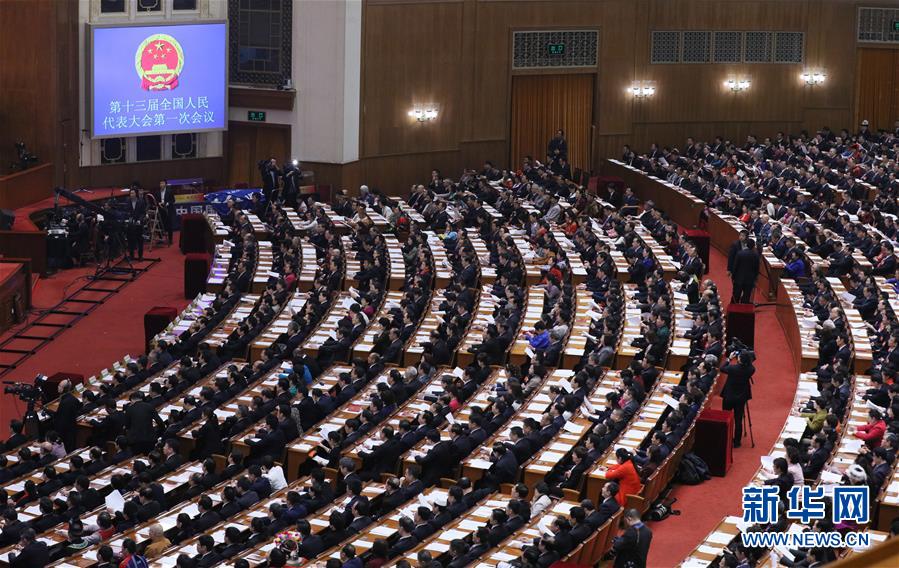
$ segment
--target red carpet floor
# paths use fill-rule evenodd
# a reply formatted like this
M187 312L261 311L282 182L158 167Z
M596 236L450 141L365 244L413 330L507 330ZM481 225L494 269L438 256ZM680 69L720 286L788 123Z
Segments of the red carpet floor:
M745 437L741 448L734 449L734 465L725 477L715 477L697 486L676 485L670 496L679 499L673 508L681 511L681 516L671 516L662 522L650 524L653 534L648 565L653 568L675 566L688 555L705 536L710 533L725 515L741 515L741 489L757 470L760 464L759 456L768 454L782 429L794 398L798 377L783 329L776 317L774 306L758 308L756 312L755 348L758 355L752 401L749 405L756 445L754 449ZM710 253L710 277L717 283L722 298L728 303L731 296L731 283L726 273L726 257L713 248ZM713 401L713 408L721 408L720 396ZM756 291L755 301L762 302L761 294Z
M144 352L143 314L152 306L171 306L181 310L188 302L183 296L183 257L177 245L170 247L156 248L152 251L145 251L145 256L162 258L159 262L39 351L14 371L4 376L3 380L31 382L38 373L52 375L60 370L91 376L127 354L136 356ZM33 300L35 309L50 308L83 285L86 277L94 274L94 267L64 270L46 278L40 278L35 286ZM24 405L9 394L0 396L0 437L6 437L8 421L24 413Z

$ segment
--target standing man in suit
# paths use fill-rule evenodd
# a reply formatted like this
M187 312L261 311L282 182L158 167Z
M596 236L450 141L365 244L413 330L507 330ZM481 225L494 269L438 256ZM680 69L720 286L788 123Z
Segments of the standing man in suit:
M562 158L567 158L568 154L567 140L565 138L564 131L559 128L556 132L554 137L548 142L547 151L547 156L548 162L555 162Z
M154 407L144 401L143 393L136 391L131 396L131 403L125 412L126 424L125 429L127 436L129 447L133 450L135 455L148 453L152 450L157 438L154 426L164 427L164 423Z
M129 194L129 201L127 205L127 217L129 222L127 233L128 249L130 258L134 258L136 251L139 260L143 260L143 224L146 214L146 204L144 200L138 196L138 192L132 187Z
M171 245L173 241L173 225L176 217L175 208L175 199L174 192L168 186L165 180L161 180L159 183L158 203L162 214L162 222L168 237L168 244Z
M282 175L281 171L278 167L275 157L271 157L267 160L263 160L258 163L263 183L263 192L267 201L270 202L274 190L278 189Z
M59 383L58 387L60 394L60 400L53 418L53 428L61 437L67 452L71 452L75 449L76 443L75 435L76 431L76 423L82 407L82 403L72 393L72 383L68 380L64 380Z
M739 231L738 240L733 243L728 250L727 265L727 270L728 276L732 276L734 261L738 252L743 248L749 236L749 232L746 229Z
M291 162L286 163L283 169L283 183L284 187L283 194L283 198L288 207L296 207L299 188L302 178L302 173L299 167L299 163L296 159Z
M612 550L615 554L614 568L646 568L647 564L648 553L652 538L652 531L642 523L639 512L635 509L628 509L624 515L624 521L627 526L622 535L614 538L612 544Z
M738 303L751 303L752 293L759 273L760 265L760 258L752 239L747 239L743 244L742 248L736 253L731 271L731 275L733 286L733 302Z

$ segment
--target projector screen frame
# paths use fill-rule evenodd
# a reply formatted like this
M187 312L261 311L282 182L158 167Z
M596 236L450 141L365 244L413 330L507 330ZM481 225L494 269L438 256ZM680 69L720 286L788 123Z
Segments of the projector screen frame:
M86 109L86 117L91 140L100 139L172 135L190 133L224 132L228 131L229 113L229 96L230 76L229 72L230 38L229 20L225 19L210 19L205 20L170 21L158 22L100 23L86 23L86 48L85 63L89 93ZM94 31L98 29L142 27L171 27L189 25L206 25L223 24L225 29L224 46L224 123L222 127L194 129L168 130L163 132L114 134L97 134L94 129L94 41Z

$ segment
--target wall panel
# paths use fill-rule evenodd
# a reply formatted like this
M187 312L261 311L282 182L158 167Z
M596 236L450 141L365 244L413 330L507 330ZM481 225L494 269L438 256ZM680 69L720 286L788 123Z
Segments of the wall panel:
M894 121L899 119L899 50L887 49L864 48L859 50L858 59L859 63L858 112L858 120L869 119L871 130L884 129L892 129Z
M80 185L86 187L127 187L132 181L136 181L146 188L156 188L161 178L179 179L201 177L215 184L222 184L226 171L224 158L218 157L208 158L174 160L162 162L154 161L96 166L79 168Z
M262 182L257 164L259 160L274 156L283 167L282 160L291 155L291 126L269 123L254 123L230 121L227 134L228 175L223 182L232 186L238 183L249 183L251 187L260 187Z
M77 16L77 3L58 0L10 0L0 2L0 21L2 28L0 35L0 141L0 173L4 174L15 157L14 142L21 141L44 163L63 163L62 122L67 118L71 118L76 102L71 80L77 74L70 66L71 53L69 47ZM58 166L53 180L62 184L64 168Z
M363 22L362 146L358 170L370 183L400 187L426 179L432 164L453 175L488 158L501 167L508 167L512 91L511 32L518 29L599 28L600 52L594 97L593 161L619 154L623 142L643 147L652 141L679 145L687 135L706 137L720 133L739 140L751 132L761 135L778 130L818 129L826 123L833 128L848 127L853 116L856 56L853 50L856 2L817 0L670 0L663 2L648 0L465 0L410 3L399 0L383 0L365 3ZM805 64L713 64L649 65L649 32L663 29L804 31ZM426 125L409 124L401 119L413 102L436 102L442 111L437 123ZM652 81L658 94L651 100L635 101L625 90L635 80ZM808 88L798 78L804 67L825 67L829 79L823 86ZM754 84L749 92L736 95L726 90L722 83L730 76L748 75ZM473 155L471 148L485 149L484 154Z

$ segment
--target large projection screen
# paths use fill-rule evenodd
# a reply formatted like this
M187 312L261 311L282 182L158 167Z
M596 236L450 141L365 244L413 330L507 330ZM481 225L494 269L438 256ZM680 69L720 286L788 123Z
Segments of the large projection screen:
M88 113L92 138L101 138L225 130L227 123L227 26L224 21L178 24L89 26L89 58L90 100Z

